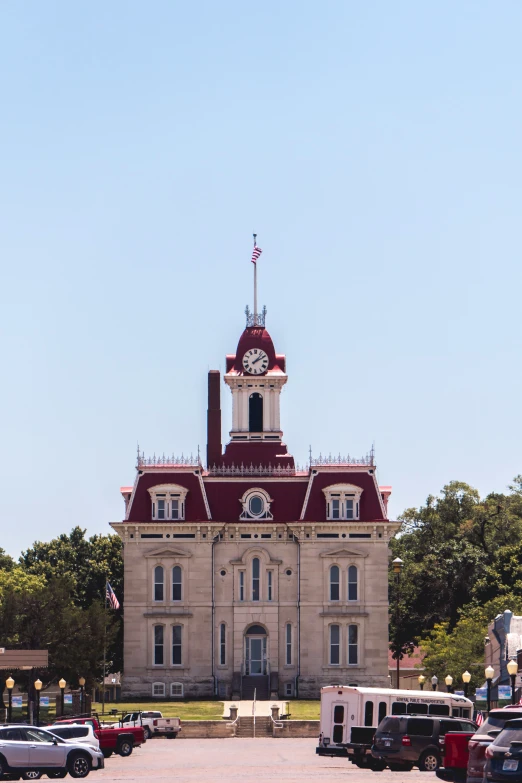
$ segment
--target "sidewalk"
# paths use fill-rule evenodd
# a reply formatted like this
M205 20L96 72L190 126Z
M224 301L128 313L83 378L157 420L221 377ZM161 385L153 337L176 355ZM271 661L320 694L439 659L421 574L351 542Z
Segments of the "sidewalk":
M233 704L238 707L238 715L241 717L251 717L253 714L253 700L239 700L235 701L225 701L224 704L223 717L229 718L230 712L230 708ZM271 716L272 712L271 707L276 704L279 708L279 714L284 713L285 706L287 702L275 700L257 701L256 699L256 716Z

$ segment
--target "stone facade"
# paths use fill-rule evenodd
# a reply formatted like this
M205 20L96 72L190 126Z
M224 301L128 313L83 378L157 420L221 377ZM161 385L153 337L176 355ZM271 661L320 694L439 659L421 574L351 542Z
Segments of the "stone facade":
M122 488L126 508L124 521L111 524L123 540L125 577L123 697L189 698L251 698L255 687L257 698L318 697L322 685L337 683L384 687L388 685L388 544L398 525L388 520L386 511L390 487L378 487L373 453L362 459L342 458L312 460L305 470L298 470L281 437L279 410L280 393L287 379L285 357L276 353L267 331L256 327L244 330L235 355L227 356L226 384L232 391L234 411L231 439L222 454L220 439L220 377L214 370L209 374L209 436L207 469L197 459L147 458L139 454L135 486Z

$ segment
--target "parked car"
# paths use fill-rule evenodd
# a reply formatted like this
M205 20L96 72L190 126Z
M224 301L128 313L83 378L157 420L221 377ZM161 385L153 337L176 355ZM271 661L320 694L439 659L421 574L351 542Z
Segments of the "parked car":
M64 778L68 773L74 778L85 778L91 770L104 769L104 758L101 752L84 744L64 740L43 729L25 725L10 725L0 728L0 777L6 774L20 775L25 779L38 779L44 773L50 778Z
M485 750L485 774L484 779L493 783L507 783L507 781L522 781L522 718L506 721L503 728L491 744Z
M174 739L181 730L181 721L179 717L168 718L164 718L161 712L157 711L141 712L138 711L125 714L119 724L121 726L143 726L146 739L150 739L153 735L160 736L167 736Z
M382 720L376 731L372 748L372 756L378 760L385 761L391 770L411 770L413 766L417 766L424 771L434 771L440 766L446 733L455 731L476 730L476 725L470 721L460 718L423 716L388 716Z
M80 724L62 725L58 724L47 727L48 731L65 740L73 740L78 743L88 745L96 750L100 749L99 739L94 734L93 726L86 724Z
M94 735L99 741L100 748L105 758L109 758L113 753L117 753L122 756L128 756L132 754L134 747L138 747L146 741L143 727L139 726L134 727L130 726L125 728L117 727L102 727L96 715L89 717L79 717L61 720L57 721L54 725L69 725L73 724L90 725L93 729Z

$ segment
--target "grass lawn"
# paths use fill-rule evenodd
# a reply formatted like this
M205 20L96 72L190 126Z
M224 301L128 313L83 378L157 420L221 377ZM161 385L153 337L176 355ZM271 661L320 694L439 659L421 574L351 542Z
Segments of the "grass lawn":
M290 720L318 720L320 717L320 700L290 700L289 703Z
M164 717L179 717L183 720L221 720L223 713L223 702L219 701L198 701L178 700L180 701L132 702L115 702L106 703L105 710L105 716L107 720L111 720L110 709L116 709L120 712L140 711L161 711ZM93 703L92 710L101 714L102 708L101 703Z

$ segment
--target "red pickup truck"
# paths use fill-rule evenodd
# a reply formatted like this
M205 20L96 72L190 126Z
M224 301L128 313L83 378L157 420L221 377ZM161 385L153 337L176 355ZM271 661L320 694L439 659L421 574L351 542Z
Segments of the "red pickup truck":
M102 727L97 716L82 717L57 720L54 724L90 724L96 737L99 741L101 750L105 758L110 757L113 753L117 753L122 756L130 756L134 748L143 744L146 740L143 727L140 726L124 728L116 727Z
M514 706L491 710L486 720L474 734L461 732L448 733L445 737L443 764L436 772L437 776L444 781L458 783L465 781L469 783L482 783L485 763L485 751L502 729L507 721L520 718L522 713L520 708Z

